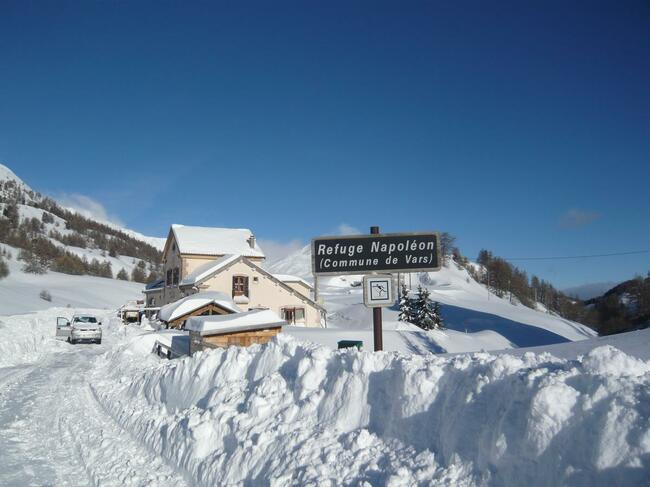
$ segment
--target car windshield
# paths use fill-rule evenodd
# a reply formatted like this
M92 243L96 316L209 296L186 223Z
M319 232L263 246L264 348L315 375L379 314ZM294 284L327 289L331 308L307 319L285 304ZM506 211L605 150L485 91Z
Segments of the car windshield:
M79 317L75 317L74 321L78 322L91 323L96 323L97 321L95 317L93 316L77 316Z

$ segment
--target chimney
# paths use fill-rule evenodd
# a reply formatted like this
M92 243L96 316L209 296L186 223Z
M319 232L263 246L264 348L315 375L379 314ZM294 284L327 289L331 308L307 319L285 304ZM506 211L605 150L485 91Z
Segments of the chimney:
M255 247L256 240L254 235L252 234L251 234L247 241L248 241L249 244L251 249L254 249Z

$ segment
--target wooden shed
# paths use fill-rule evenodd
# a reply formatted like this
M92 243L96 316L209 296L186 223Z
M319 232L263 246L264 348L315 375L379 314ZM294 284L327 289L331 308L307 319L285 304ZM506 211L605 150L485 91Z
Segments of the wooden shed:
M189 332L189 355L199 351L212 348L226 348L230 346L249 346L255 344L263 344L268 342L282 330L282 326L287 324L277 314L269 310L255 310L246 312L228 315L193 317L187 320L185 327Z

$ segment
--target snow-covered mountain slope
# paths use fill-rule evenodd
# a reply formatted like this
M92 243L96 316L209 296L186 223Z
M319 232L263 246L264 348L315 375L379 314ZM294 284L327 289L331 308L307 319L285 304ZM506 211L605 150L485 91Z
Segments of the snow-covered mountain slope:
M32 191L30 187L15 174L11 169L4 165L0 163L0 181L7 182L12 182L19 188L26 191Z
M29 218L34 217L41 219L44 210L28 205L32 202L38 201L43 197L37 193L10 169L7 165L0 164L0 182L3 186L0 190L0 195L7 196L17 189L21 191L23 196L28 204L20 204L21 218ZM155 237L147 236L133 230L121 227L111 222L97 219L74 208L66 207L67 210L81 215L106 225L131 237L146 243L159 250L163 249L166 238L162 237ZM65 221L53 214L55 221L60 224L56 227L61 233L65 233Z
M484 325L488 327L491 320L490 315L496 316L510 320L514 323L520 323L540 328L574 341L596 336L596 332L587 326L564 319L557 315L535 310L488 293L487 289L472 278L466 270L451 262L447 267L443 267L439 272L427 274L430 282L427 286L431 292L431 298L448 306L447 313L448 320L464 320L462 324L470 330L482 330ZM458 308L483 313L465 317L459 316Z
M403 282L414 290L421 283L430 290L432 299L441 303L443 317L449 334L462 331L466 345L473 334L480 332L491 332L496 339L487 344L484 336L467 350L492 350L506 343L519 347L523 347L586 339L597 335L591 328L542 311L532 309L489 293L486 287L476 282L468 272L452 261L436 273L401 275ZM319 278L320 296L324 300L328 313L328 327L333 328L360 331L370 329L372 321L371 311L363 306L362 289L349 286L361 276ZM275 273L290 273L314 281L311 272L311 251L309 245L298 252L270 265L269 270ZM394 307L384 309L384 329L394 330L403 325L397 321L398 309ZM459 348L446 336L446 346L438 343L445 351L454 351Z
M13 258L7 261L10 271L10 275L0 280L0 316L24 313L51 308L53 306L68 307L83 307L109 309L115 309L129 300L143 298L142 291L143 285L139 283L91 276L83 276L63 274L51 271L43 275L23 273L21 269L22 264L16 260L17 250L12 249ZM51 301L46 301L39 296L43 290L51 295ZM0 243L0 248L11 249L11 248Z
M162 252L163 249L166 242L166 237L157 237L147 236L140 233L136 231L129 229L117 227L120 230L126 234L138 240L140 240L150 245L158 250Z
M283 274L296 276L313 282L311 255L311 245L306 245L305 247L275 262L268 263L265 267L271 274Z
M83 248L71 245L66 245L49 236L48 240L58 247L74 254L81 258L85 258L89 261L96 259L100 262L106 262L110 263L115 276L121 269L125 270L129 276L138 263L141 259L126 255L117 255L113 258L104 250L96 248ZM64 236L72 235L74 232L66 228L66 221L55 215L51 215L53 222L43 222L43 235L49 235L52 230ZM43 214L47 212L39 208L27 205L18 204L18 214L21 222L33 218L42 221ZM20 249L4 244L0 243L0 248L4 248L11 252L15 259L19 255ZM141 236L144 239L151 239L152 244L160 245L157 238ZM0 214L5 204L0 202ZM162 244L164 247L164 240Z

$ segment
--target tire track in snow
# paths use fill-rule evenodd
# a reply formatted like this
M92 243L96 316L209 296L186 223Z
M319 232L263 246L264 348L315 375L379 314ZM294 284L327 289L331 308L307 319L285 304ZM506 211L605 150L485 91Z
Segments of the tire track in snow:
M0 410L0 450L3 454L0 458L0 483L4 486L20 486L87 485L87 479L83 478L83 473L72 454L57 444L56 411L49 407L53 402L43 389L47 386L48 373L43 372L50 368L48 363L38 366L31 365L14 367L9 378L10 383L9 388L3 390L3 401ZM82 474L80 479L77 474L73 481L61 468Z
M52 354L39 364L15 368L7 374L0 373L0 384L4 388L0 407L0 452L0 485L7 486L123 486L185 485L184 479L161 460L139 444L98 405L90 389L89 372L94 359L105 347L75 346L69 352Z

